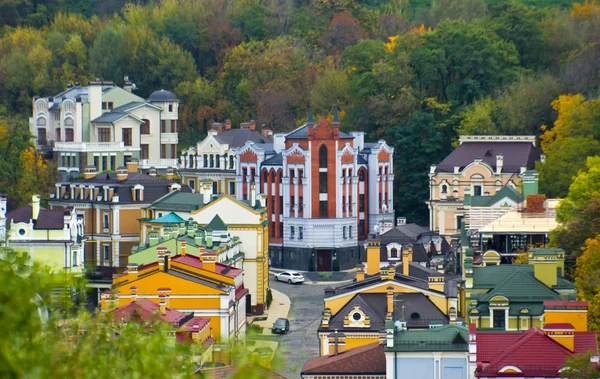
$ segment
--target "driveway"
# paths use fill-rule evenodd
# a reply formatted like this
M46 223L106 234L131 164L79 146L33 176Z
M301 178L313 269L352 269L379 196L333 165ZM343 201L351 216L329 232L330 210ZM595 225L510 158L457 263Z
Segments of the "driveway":
M290 285L286 283L276 282L271 274L270 287L287 295L291 301L291 309L288 317L290 321L290 330L288 334L281 336L277 336L281 341L277 352L278 364L285 367L274 366L278 372L290 379L300 378L300 371L307 359L319 356L319 346L317 332L323 310L324 289L330 284L310 284Z

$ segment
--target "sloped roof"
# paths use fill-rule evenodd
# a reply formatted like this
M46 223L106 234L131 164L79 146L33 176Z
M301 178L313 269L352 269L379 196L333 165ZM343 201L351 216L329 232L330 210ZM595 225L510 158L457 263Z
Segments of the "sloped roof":
M557 292L548 287L533 276L526 272L519 270L515 270L489 292L480 297L479 301L488 302L495 296L503 296L507 298L511 301L528 301L526 302L537 301L542 302L545 300L560 300L561 298Z
M170 213L161 217L151 220L150 223L176 223L178 224L184 222L184 221L181 217L176 214L172 212L170 212Z
M174 262L178 262L199 269L203 269L203 263L199 257L192 255L188 254L184 256L179 254L171 259ZM217 262L215 265L215 272L222 275L234 278L242 273L242 269L227 265ZM168 271L171 273L173 270Z
M177 97L173 92L162 89L154 92L149 96L148 101L157 102L177 102L179 101Z
M149 205L148 208L157 209L188 211L198 210L204 206L204 198L203 194L197 192L195 193L189 192L173 191L166 194Z
M136 317L139 317L140 321L147 322L156 321L158 320L167 322L176 327L180 327L186 322L194 317L192 313L188 314L173 309L167 308L165 314L160 313L160 305L144 298L132 302L124 306L115 309L110 312L110 316L116 321L129 321Z
M229 230L227 226L223 221L218 214L213 217L213 219L205 226L205 230L216 231L224 231Z
M527 167L527 169L534 169L536 160L539 160L541 151L529 141L501 142L487 142L479 141L477 142L464 142L460 145L437 166L437 172L454 172L454 166L460 166L462 169L474 161L475 158L480 158L494 170L496 170L496 157L499 153L504 155L502 171L508 173L519 173L521 167Z
M394 332L394 347L384 347L384 351L404 351L408 352L429 351L435 352L440 351L457 351L464 352L468 351L469 332L467 328L462 326L452 324L448 324L437 328L429 329L417 329L398 331Z
M137 101L135 102L130 102L125 104L118 107L113 108L111 113L114 112L127 112L138 107L145 105L152 107L152 108L161 109L161 108L155 105L148 102L143 101Z
M307 124L304 124L304 125L296 129L285 136L286 139L304 139L308 138L308 129ZM347 133L340 131L339 134L339 138L348 138L352 139L355 137ZM318 126L314 123L314 127Z
M307 361L301 371L301 375L385 375L386 371L386 360L383 348L384 347L377 342L347 350L337 355L317 357Z
M64 217L65 213L69 214L70 210L61 209L51 210L41 207L40 208L37 221L35 223L35 229L38 230L44 229L45 230L62 230L64 227ZM10 222L12 219L15 223L24 222L28 223L32 217L32 206L29 204L26 205L11 211L6 214L6 219Z
M494 195L490 196L471 196L469 197L465 196L465 204L467 205L485 207L490 206L505 198L509 198L517 204L523 201L522 195L510 185L505 185L498 191Z
M269 136L265 137L261 132L255 130L243 129L227 129L216 135L215 137L220 143L224 144L228 144L230 148L239 148L243 146L248 142L253 142L256 144L273 144L273 139Z
M102 115L90 121L93 123L112 123L120 120L128 116L133 118L141 122L142 120L136 116L132 114L127 112L115 111L112 111L104 113Z
M268 158L263 161L262 166L281 166L283 163L283 158L282 153L278 153Z
M529 285L529 281L522 279L526 276L533 279L536 287L542 286L548 289L548 287L534 277L534 266L530 264L524 264L520 265L512 264L503 264L505 265L500 265L481 267L473 267L473 288L478 289L491 289L495 288L506 281L507 277L512 276L515 271L518 271L525 275L516 277L515 280L520 281L521 285L525 284ZM573 288L573 283L559 276L557 285L552 288ZM560 300L556 299L550 298L546 300ZM518 291L518 288L513 289Z

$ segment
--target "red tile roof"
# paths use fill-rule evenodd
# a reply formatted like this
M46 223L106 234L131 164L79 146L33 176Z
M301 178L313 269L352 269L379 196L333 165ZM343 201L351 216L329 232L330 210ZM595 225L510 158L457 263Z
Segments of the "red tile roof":
M167 322L178 328L183 321L191 315L168 308L166 308L166 312L164 315L160 313L160 306L152 301L145 299L138 299L137 301L133 301L127 305L117 308L110 312L113 318L117 321L123 320L128 321L136 314L140 317L142 321L147 322L152 321L156 319Z
M239 366L230 366L214 368L206 368L198 370L196 373L201 373L205 378L210 379L238 377L238 375L254 371L258 375L260 375L260 378L271 379L286 379L285 377L273 371L271 371L258 365L256 366L246 365L248 366L237 367Z
M198 326L198 331L202 330L205 327L210 323L210 319L208 318L192 318L192 319L186 322L183 326L184 327L189 331L193 332L194 330L194 326Z
M572 324L568 323L549 323L544 326L544 330L574 330L574 328Z
M498 372L505 366L514 366L523 371L517 375L523 377L548 376L556 376L558 372L563 366L568 358L573 355L571 351L549 337L540 329L535 327L523 332L511 332L477 333L477 368L476 377L487 377L514 376L514 374L502 374ZM597 353L596 333L584 333L575 333L575 353L591 350Z
M374 343L351 349L334 356L324 356L311 359L307 361L301 371L301 375L309 375L313 374L326 375L354 375L356 374L385 375L386 371L386 361L383 346L376 342Z
M236 300L238 300L249 292L247 289L245 289L243 285L236 288L235 295Z
M200 269L203 269L203 264L199 257L189 254L184 255L186 256L180 255L175 256L170 260ZM238 268L220 263L215 263L215 272L229 277L234 278L241 274L242 270Z

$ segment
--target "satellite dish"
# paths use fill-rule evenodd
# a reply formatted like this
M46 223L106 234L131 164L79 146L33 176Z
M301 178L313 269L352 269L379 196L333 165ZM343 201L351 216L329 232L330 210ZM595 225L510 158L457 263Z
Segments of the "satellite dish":
M384 204L382 207L382 210L384 213L387 212L387 205Z
M133 83L131 87L131 90L134 91L138 88L137 87L135 83Z
M379 232L379 225L376 224L373 228L375 234L378 234Z

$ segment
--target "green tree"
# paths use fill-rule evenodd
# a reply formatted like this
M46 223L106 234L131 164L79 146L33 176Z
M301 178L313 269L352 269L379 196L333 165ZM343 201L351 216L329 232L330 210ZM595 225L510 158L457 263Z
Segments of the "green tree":
M584 379L596 379L599 377L600 373L596 365L592 360L594 353L592 352L588 352L584 354L575 354L567 359L565 366L565 369L560 372L561 378Z
M449 19L450 20L461 19L468 23L475 19L483 17L487 11L487 6L485 0L431 0L430 19L432 25L436 25L441 21Z
M600 325L600 235L587 239L583 248L583 253L577 259L577 264L574 275L576 288L578 292L578 299L589 303L588 314L588 327L592 330L596 330Z

